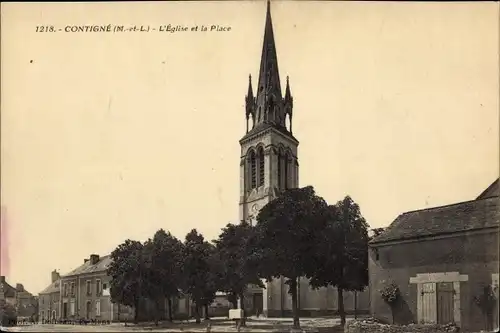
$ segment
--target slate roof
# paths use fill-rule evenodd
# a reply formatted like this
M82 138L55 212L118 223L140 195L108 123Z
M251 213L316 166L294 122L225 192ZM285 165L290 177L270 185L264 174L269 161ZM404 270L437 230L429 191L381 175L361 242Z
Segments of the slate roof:
M48 294L60 292L60 280L57 280L51 284L38 294Z
M2 282L0 282L0 292L3 292L5 297L15 297L16 295L16 289L6 282L4 281Z
M111 258L110 255L105 255L107 256L100 257L98 262L95 264L93 266L89 260L77 268L63 276L64 277L93 273L106 271L106 270L111 262Z
M492 184L477 197L477 199L483 199L495 196L499 196L500 195L499 180L500 179L496 179Z
M464 202L450 205L407 212L399 215L385 231L380 235L374 238L370 243L373 244L391 241L410 239L465 231L497 227L500 225L500 207L499 196L483 199Z
M286 135L292 138L296 141L298 142L298 141L286 128L274 125L275 124L264 122L258 124L252 129L247 133L245 135L240 141L240 142L252 136L257 133L265 130L269 128L273 128Z

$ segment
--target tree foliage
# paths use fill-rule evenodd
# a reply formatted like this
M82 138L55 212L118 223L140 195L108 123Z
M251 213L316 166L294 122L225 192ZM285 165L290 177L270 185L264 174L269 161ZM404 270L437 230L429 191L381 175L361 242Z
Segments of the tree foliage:
M144 246L144 257L146 269L145 280L145 292L150 300L154 301L158 309L161 302L168 301L169 307L169 319L172 320L172 297L178 296L182 281L183 245L180 241L168 232L161 229L155 233L153 238L148 240Z
M111 263L107 270L107 274L111 276L110 287L110 295L113 302L132 307L135 309L135 320L137 323L139 316L139 304L141 299L144 295L143 274L145 270L145 263L143 255L143 243L128 239L117 247L111 254Z
M309 275L314 269L311 259L314 255L317 242L317 234L326 223L327 204L324 199L316 195L313 187L309 186L303 188L289 189L263 207L257 216L258 250L261 264L258 270L261 276L268 279L285 277L289 286L289 292L292 297L292 305L294 316L294 326L299 327L299 319L297 307L297 282L299 277Z
M218 275L218 282L220 291L224 291L239 298L243 304L244 294L250 284L256 285L264 288L264 286L259 278L255 260L253 253L255 249L253 241L255 237L255 228L248 223L244 221L240 224L236 225L232 224L228 224L223 229L217 240L214 241L216 248L219 262L224 264L219 266ZM237 302L234 298L232 301Z
M341 323L345 325L345 315L343 303L343 291L362 291L368 285L368 225L361 214L359 206L347 195L343 200L338 202L333 206L328 207L328 221L318 238L313 269L309 273L311 277L310 283L313 288L332 286L336 287L338 292L339 311L341 316Z
M218 267L218 262L216 257L215 246L206 241L203 236L194 229L186 235L184 245L183 258L184 262L183 267L183 284L185 292L190 295L196 306L196 321L200 323L199 312L202 306L206 308L214 300L217 289L217 275L216 271Z

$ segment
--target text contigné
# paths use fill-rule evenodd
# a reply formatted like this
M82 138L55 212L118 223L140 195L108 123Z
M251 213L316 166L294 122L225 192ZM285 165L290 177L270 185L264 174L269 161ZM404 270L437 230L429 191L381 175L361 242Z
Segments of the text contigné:
M169 33L184 32L227 32L231 31L231 27L226 25L194 25L190 26L170 24L151 26L153 25L115 25L109 24L107 25L68 25L61 27L57 27L53 25L41 25L35 27L35 32L42 33L52 33L56 32L75 33L112 33L135 32L165 32Z

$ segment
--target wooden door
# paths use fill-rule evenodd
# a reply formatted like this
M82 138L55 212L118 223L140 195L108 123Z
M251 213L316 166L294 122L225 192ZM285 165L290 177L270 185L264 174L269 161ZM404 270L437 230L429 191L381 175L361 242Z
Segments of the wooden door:
M421 296L420 294L421 302L421 310L419 322L426 324L436 324L436 289L436 283L423 283L421 289Z
M437 284L437 320L438 324L446 324L454 322L454 303L453 298L454 294L453 283L451 282L442 282Z

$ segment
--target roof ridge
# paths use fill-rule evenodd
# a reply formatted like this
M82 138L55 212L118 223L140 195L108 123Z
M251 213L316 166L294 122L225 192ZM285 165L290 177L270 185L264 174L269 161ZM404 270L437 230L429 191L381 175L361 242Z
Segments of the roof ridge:
M474 202L479 202L489 200L496 198L498 201L498 196L493 196L495 197L491 197L479 199L475 199L449 204L440 206L436 206L427 208L412 210L404 212L399 215L400 216L411 213L426 211L434 210L437 209L451 207Z

